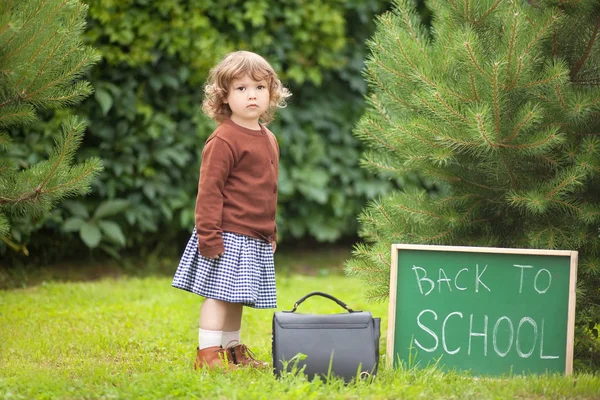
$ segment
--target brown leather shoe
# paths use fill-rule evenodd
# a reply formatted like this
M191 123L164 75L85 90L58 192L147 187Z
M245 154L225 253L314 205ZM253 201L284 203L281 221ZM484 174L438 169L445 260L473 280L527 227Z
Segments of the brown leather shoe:
M230 351L219 346L213 346L202 349L197 348L197 356L194 365L194 369L206 368L211 369L220 368L226 370L231 370L237 367L232 363Z
M227 350L230 350L233 358L234 363L239 366L249 366L255 368L264 369L269 367L268 363L256 359L253 353L246 345L242 344L238 344L234 346L228 347L227 346Z

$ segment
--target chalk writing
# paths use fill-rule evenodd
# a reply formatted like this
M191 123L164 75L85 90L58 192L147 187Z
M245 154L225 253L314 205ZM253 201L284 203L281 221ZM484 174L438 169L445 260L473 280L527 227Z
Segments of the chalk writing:
M446 354L455 355L461 351L462 346L449 347L448 343L447 326L451 317L453 317L453 324L457 324L464 329L464 333L468 338L467 354L470 355L475 347L482 350L484 356L488 356L489 320L489 315L483 315L479 317L474 314L469 314L469 322L468 327L460 322L464 317L463 313L458 311L451 312L444 318L440 329L436 329L431 320L438 321L438 315L434 310L424 309L417 316L417 326L427 335L423 337L418 331L414 338L414 344L423 351L431 353L438 350L440 343L440 338L436 332L441 332L441 342L443 350ZM545 354L544 344L545 328L545 318L541 319L541 329L538 329L538 324L533 318L526 316L519 319L516 330L516 335L513 321L508 316L502 316L496 320L491 333L491 337L493 352L500 357L505 357L513 348L520 358L530 358L534 353L539 342L539 359L556 359L560 356ZM533 338L528 349L524 349L522 342L524 337ZM500 349L498 345L500 339L506 349ZM506 324L508 329L500 329L501 324ZM453 337L459 331L455 326ZM428 340L434 342L429 345L425 344Z
M547 292L551 285L552 280L552 276L549 270L544 268L540 268L535 275L533 285L535 291L540 294L543 294ZM535 267L530 265L525 265L513 264L513 266L521 269L520 274L519 293L522 294L523 290L524 273L525 269L531 269ZM540 289L538 286L538 277L539 279L542 272L547 276L547 283L544 289Z
M458 282L460 275L464 272L469 272L469 268L463 268L456 273L453 279L449 277L444 268L438 268L438 279L435 281L428 277L427 270L421 266L413 265L412 269L415 273L416 280L420 293L426 296L430 294L436 287L437 282L438 293L442 293L442 283L446 283L448 292L452 292L452 283L457 290L464 291L468 290L466 286L459 286ZM479 292L481 286L491 293L491 289L483 282L482 278L488 266L486 265L480 270L479 264L475 264L474 289L475 293ZM423 285L427 285L427 286L425 291Z

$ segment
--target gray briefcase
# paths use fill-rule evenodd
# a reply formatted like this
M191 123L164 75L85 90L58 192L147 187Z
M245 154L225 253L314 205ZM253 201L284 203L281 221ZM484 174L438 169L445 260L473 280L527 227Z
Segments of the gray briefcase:
M279 377L284 371L290 371L294 368L301 370L312 380L316 375L321 377L336 376L341 377L347 382L357 377L363 378L375 375L378 367L379 354L380 318L373 318L370 312L352 310L344 303L331 295L320 292L312 292L300 299L291 311L274 312L273 321L272 352L274 373ZM318 315L296 313L296 309L304 300L315 295L323 296L334 301L348 311L347 313Z

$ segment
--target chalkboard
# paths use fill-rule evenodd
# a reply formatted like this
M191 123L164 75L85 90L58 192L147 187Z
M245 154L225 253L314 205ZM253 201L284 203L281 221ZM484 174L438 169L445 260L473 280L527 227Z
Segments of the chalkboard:
M444 370L471 371L474 375L495 376L510 374L550 373L557 372L568 374L572 373L576 276L578 253L574 251L416 245L394 244L392 250L387 345L387 362L395 367L412 368L436 364Z

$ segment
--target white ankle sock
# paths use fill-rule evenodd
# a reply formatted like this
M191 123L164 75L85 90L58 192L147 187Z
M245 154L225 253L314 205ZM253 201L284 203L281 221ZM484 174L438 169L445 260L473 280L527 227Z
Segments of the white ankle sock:
M223 331L216 331L199 329L199 334L198 338L199 342L199 349L203 349L208 347L219 346L221 345L223 335Z
M221 344L225 349L227 346L234 346L240 343L240 330L229 332L225 331L223 332Z

